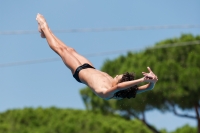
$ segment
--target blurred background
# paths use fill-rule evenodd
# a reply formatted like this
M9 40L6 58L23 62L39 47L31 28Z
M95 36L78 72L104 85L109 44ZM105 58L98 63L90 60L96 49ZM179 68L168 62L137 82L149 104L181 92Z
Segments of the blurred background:
M30 108L48 108L53 106L59 108L69 108L81 110L87 110L80 94L80 90L86 86L79 83L72 77L71 73L65 66L58 56L49 48L45 39L42 39L37 31L37 23L35 19L38 12L46 18L50 28L54 31L55 35L68 45L74 48L79 53L87 57L97 69L101 69L106 60L114 60L123 54L125 57L128 51L137 52L144 50L148 47L152 47L157 43L166 39L178 38L183 34L190 34L194 36L200 35L200 19L199 15L200 9L200 1L196 0L186 1L188 0L176 1L171 0L163 2L158 0L150 1L131 1L133 0L121 1L112 0L108 1L96 1L64 0L50 1L46 0L40 1L19 1L1 1L0 8L0 87L0 113L4 113L8 110ZM162 112L156 109L146 112L146 119L150 124L155 126L158 130L165 129L168 131L173 131L182 126L187 124L193 127L197 127L197 120L178 117L169 112ZM177 109L178 112L189 115L196 115L195 110L185 110ZM137 67L133 65L132 68L139 76L140 72Z

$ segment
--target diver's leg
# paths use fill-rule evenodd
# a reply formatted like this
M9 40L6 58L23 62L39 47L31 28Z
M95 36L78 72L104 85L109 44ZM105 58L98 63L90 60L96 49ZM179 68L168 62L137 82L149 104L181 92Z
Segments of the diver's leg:
M72 72L73 73L75 72L76 68L80 66L81 64L77 58L70 53L67 49L68 49L67 46L59 43L58 42L53 36L49 30L49 28L43 16L39 14L38 14L36 18L37 22L38 20L39 27L39 31L44 33L42 34L44 34L49 45L51 49L55 51L62 59L65 64Z
M53 34L51 30L50 31L52 35L55 39L56 40L58 40L56 41L62 45L65 45L66 46L68 51L74 56L78 59L81 64L87 63L91 65L92 66L93 66L91 62L83 56L77 53L75 49L71 47L67 46L59 39Z
M81 64L87 63L91 65L92 66L93 66L91 62L83 56L77 53L75 49L65 45L61 40L56 37L50 29L49 27L49 31L57 42L64 47L65 46L66 46L68 51L74 56L78 59ZM41 37L44 38L45 38L45 34L44 33L41 29L39 25L38 29L41 34Z

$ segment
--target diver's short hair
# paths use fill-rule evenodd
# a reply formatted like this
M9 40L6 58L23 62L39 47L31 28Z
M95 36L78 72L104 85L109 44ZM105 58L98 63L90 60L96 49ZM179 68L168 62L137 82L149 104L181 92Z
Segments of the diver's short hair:
M124 98L122 99L126 98L130 99L131 98L135 98L136 97L137 89L138 91L138 86L136 85L134 86L133 86L127 89L119 91L114 94L114 97L120 98ZM119 81L118 83L125 82L126 81L130 81L135 79L135 75L133 73L129 73L128 72L124 73L122 77Z

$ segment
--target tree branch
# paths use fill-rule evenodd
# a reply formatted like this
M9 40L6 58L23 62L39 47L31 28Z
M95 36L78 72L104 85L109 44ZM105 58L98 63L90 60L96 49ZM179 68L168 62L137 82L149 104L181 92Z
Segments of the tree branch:
M132 115L133 116L137 119L140 120L140 118L134 113L129 110L127 110L127 111L130 117Z
M193 119L197 119L197 117L196 116L192 116L185 114L181 114L177 113L176 109L175 109L174 105L171 104L173 113L177 116L181 117L185 117Z
M198 109L198 105L195 106L195 110L197 117L197 119L200 120L200 117Z
M145 118L145 114L143 111L142 114L143 118L141 120L139 117L129 110L128 109L128 114L129 114L133 115L136 119L140 121L144 124L151 130L155 133L160 133L160 131L159 131L154 127L146 122Z
M198 110L199 104L198 102L195 106L194 106L197 117L198 129L198 133L200 133L200 115Z
M142 114L142 118L143 116L142 120L146 123L145 113L143 111Z

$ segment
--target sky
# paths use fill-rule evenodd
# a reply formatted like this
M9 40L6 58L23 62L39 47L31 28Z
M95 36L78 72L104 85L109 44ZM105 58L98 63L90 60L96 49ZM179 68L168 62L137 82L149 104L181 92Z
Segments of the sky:
M104 28L137 27L167 26L176 25L200 25L200 19L199 15L200 9L200 0L182 0L176 1L172 0L164 1L157 0L151 1L145 0L143 1L129 0L124 1L114 0L105 1L107 0L95 1L89 0L85 1L77 0L63 0L51 1L47 0L39 1L24 1L26 0L14 1L9 0L5 1L1 0L0 9L0 66L10 63L57 58L57 61L2 67L0 67L0 113L10 109L21 109L25 107L48 107L55 106L61 108L86 109L79 92L85 85L77 82L72 76L71 72L65 66L59 58L49 47L45 39L40 38L39 33L36 33L37 29L36 14L41 13L46 19L50 28L54 31L55 35L63 41L67 45L74 48L80 55L85 55L110 51L127 50L135 51L142 50L149 46L153 46L157 42L169 38L179 37L182 34L189 33L196 35L200 35L200 28L186 28L164 29L135 30L91 32L66 32L60 33L55 30L85 29ZM169 113L163 113L156 110L147 113L147 121L159 128L164 128L170 131L174 130L178 127L188 124L192 126L196 126L196 121L177 117ZM108 59L112 60L122 54L126 55L126 51L113 54L96 56L86 56L98 70L102 68L104 61ZM4 34L9 31L34 31L32 34ZM191 110L183 113L195 114Z

